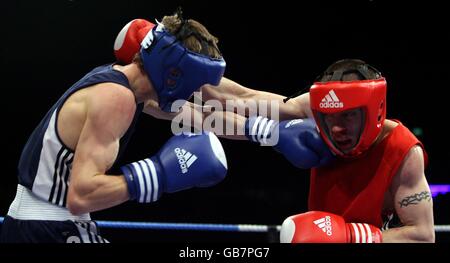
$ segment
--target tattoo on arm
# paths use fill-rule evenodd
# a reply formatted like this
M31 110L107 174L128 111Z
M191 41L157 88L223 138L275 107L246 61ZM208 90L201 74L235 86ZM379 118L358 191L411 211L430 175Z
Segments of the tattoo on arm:
M423 200L429 201L431 200L431 196L430 192L426 191L422 191L424 192L417 193L413 195L405 197L404 199L399 202L400 206L401 207L405 207L411 204L417 204Z

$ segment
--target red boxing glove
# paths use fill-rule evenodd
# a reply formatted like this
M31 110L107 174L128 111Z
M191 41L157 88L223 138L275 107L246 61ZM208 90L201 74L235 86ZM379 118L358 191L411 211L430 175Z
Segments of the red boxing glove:
M372 225L364 223L346 223L343 217L327 212L312 211L305 213L288 217L283 223L281 227L280 238L280 243L382 243L382 234L380 229Z
M143 39L147 34L155 25L147 20L141 19L134 19L124 26L117 36L114 43L114 53L117 60L124 63L128 64L132 62L134 55L140 51L140 45Z

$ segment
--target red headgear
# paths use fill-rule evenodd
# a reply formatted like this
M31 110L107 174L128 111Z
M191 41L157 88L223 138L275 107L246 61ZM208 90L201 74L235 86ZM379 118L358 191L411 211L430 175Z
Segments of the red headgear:
M134 55L140 51L142 41L147 34L155 25L147 20L141 19L134 19L125 25L119 33L116 38L114 45L114 53L117 60L124 63L128 64L132 62Z
M339 81L335 81L335 74L331 73L333 76L332 80L328 82L315 82L310 89L310 102L314 117L321 135L332 151L338 155L344 157L352 157L360 154L369 148L379 135L382 129L386 115L386 80L380 75L375 79L371 79L352 81L340 81L343 73L341 70L339 77ZM359 140L354 148L349 153L344 153L337 148L331 139L330 135L321 115L340 112L361 107L363 111L364 121ZM365 77L366 73L361 72ZM352 71L360 71L356 69Z

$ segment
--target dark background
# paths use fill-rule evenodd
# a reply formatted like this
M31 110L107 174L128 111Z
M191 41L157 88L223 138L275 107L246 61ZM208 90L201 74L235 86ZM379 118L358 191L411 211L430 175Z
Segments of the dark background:
M180 4L184 9L185 16L202 22L220 40L219 46L227 62L226 76L248 87L289 95L306 86L331 63L341 58L361 58L383 72L388 82L388 118L398 119L411 129L420 128L424 131L418 137L424 143L430 159L426 172L429 184L450 184L450 180L446 162L449 158L447 133L448 97L449 18L443 5L430 2L406 3L396 6L378 1L297 1L277 0L269 3L236 1L23 1L18 0L2 3L0 43L3 126L0 144L4 151L0 189L0 215L4 216L16 192L16 167L22 148L31 132L51 106L67 88L95 66L114 61L112 49L115 36L126 23L135 18L143 18L153 21L173 12ZM288 215L305 212L310 172L296 169L270 148L239 141L222 140L228 158L229 175L221 184L207 189L196 189L163 196L161 200L153 204L141 205L130 202L92 215L93 219L113 220L220 223L269 224L279 225ZM266 234L252 234L126 230L104 229L104 236L113 241L201 241L214 242L271 241ZM152 119L148 116L142 116L137 130L122 162L129 162L144 158L156 152L171 135L169 122ZM439 196L434 200L435 224L450 224L449 194ZM437 241L446 239L439 233Z

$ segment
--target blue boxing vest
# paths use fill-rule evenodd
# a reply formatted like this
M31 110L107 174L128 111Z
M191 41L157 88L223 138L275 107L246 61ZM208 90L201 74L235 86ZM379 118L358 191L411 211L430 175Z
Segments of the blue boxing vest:
M113 63L95 68L67 90L53 106L35 129L29 138L22 152L18 167L18 174L19 184L31 190L34 195L53 204L66 208L66 202L69 182L74 154L73 150L68 148L61 140L58 134L56 122L59 112L67 98L76 92L82 89L99 83L110 82L116 83L130 89L130 85L126 76L121 72L113 69ZM133 121L125 134L121 139L118 157L122 154L133 132L138 117L142 111L143 107L143 102L137 105Z

